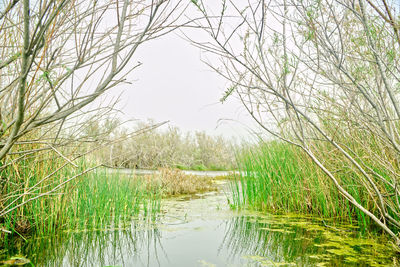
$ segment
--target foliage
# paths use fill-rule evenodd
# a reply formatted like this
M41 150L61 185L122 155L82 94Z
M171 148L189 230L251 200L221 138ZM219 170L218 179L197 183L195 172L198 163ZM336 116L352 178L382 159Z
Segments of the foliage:
M342 222L351 223L359 227L364 232L371 230L375 226L371 220L347 201L341 197L330 180L327 180L323 171L310 160L301 149L294 147L289 144L277 141L272 141L252 146L238 156L239 169L242 176L237 177L232 183L233 195L233 205L237 208L249 208L277 213L295 212L315 215L321 218L332 219L336 222ZM338 180L345 185L346 190L356 197L358 202L365 206L375 207L373 200L367 192L363 191L361 187L357 186L357 178L346 173L337 173ZM336 163L341 163L339 158ZM328 155L324 155L328 159Z
M141 134L130 137L126 137L127 129L118 130L118 128L112 131L108 137L110 141L115 140L122 139L122 141L107 147L95 153L94 160L104 163L109 166L116 167L150 169L156 169L162 167L175 167L181 169L204 170L230 170L235 168L235 158L234 154L237 147L233 142L228 141L220 136L212 137L203 132L197 132L194 134L183 134L178 127L169 126L166 130L156 129L143 132ZM144 123L138 123L134 129L136 131L150 127L153 123L148 124ZM107 128L105 127L99 126L99 128Z
M400 115L398 82L400 77L398 66L400 41L398 26L398 5L384 1L350 1L280 0L269 2L228 3L223 2L218 15L201 2L199 10L205 20L196 22L196 26L209 34L209 42L192 41L198 46L220 58L221 66L210 63L213 69L227 79L235 90L228 94L237 96L249 114L265 133L301 149L324 174L325 184L331 184L342 198L361 212L360 216L367 217L390 236L400 247L400 239L397 234L400 230L399 178L400 174L398 163L400 148ZM306 186L299 184L297 190L309 190ZM303 206L314 199L304 198ZM278 163L274 163L274 169L279 170ZM318 197L319 191L309 195ZM295 194L294 188L287 193ZM330 198L329 191L325 197Z
M88 118L99 120L114 109L115 102L111 101L107 106L99 104L98 100L104 100L108 91L127 81L126 76L142 64L131 62L137 49L150 40L166 34L179 26L177 22L182 10L179 0L171 5L169 1L129 1L125 0L105 1L66 0L58 1L3 1L0 5L0 53L2 57L0 67L0 234L23 233L33 229L41 233L54 233L56 228L71 224L72 218L80 218L89 214L74 214L80 211L78 206L71 211L68 205L71 196L77 198L75 188L85 192L85 186L99 186L99 190L107 187L103 184L76 184L79 178L88 178L88 172L98 166L85 168L85 164L79 161L88 151L82 152L86 142L96 141L95 149L107 144L107 140L100 140L103 136L94 136L95 127L89 129L85 128ZM110 217L118 210L117 205L124 204L129 200L116 199L117 202L102 203L87 212L95 212L104 204L110 204ZM90 195L87 201L94 204L100 196ZM122 198L129 192L121 192ZM111 192L103 192L109 197ZM76 187L67 185L72 182ZM117 220L121 214L111 220ZM133 185L126 188L137 188ZM116 186L109 189L117 190ZM108 125L109 129L115 125Z
M0 222L0 227L11 231L10 235L3 233L3 239L4 243L12 242L14 236L25 236L33 234L44 236L55 235L58 231L69 230L90 230L122 227L133 223L133 219L139 217L152 219L160 209L160 193L157 188L150 189L143 181L127 177L115 172L108 172L102 168L95 171L88 172L73 180L65 186L59 187L59 190L27 203L7 214ZM24 168L15 169L7 174L14 178L17 172L22 178L26 175L30 177L23 189L27 196L40 194L44 192L48 193L48 187L56 187L89 167L82 160L77 169L66 168L56 175L52 175L50 179L42 183L40 187L36 186L34 191L27 191L35 184L63 162L50 161L50 166L43 161L39 165L36 159ZM2 196L11 196L19 192L18 183L9 182L3 189ZM8 210L20 204L27 198L23 196L16 202L7 201L7 197L3 198L2 207L9 205Z

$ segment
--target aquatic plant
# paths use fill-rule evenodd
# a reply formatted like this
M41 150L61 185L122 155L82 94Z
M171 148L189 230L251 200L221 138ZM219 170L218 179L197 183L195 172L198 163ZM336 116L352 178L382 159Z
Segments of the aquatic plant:
M224 245L230 249L231 257L242 255L247 261L264 266L340 266L344 265L349 266L393 266L398 260L395 248L389 248L385 245L388 241L384 236L374 236L370 238L360 238L352 225L341 225L336 228L326 227L320 218L293 214L279 215L265 215L249 212L246 215L235 217L228 221L225 232ZM330 219L326 223L333 223Z
M238 164L241 175L237 175L231 184L233 194L232 205L237 208L244 207L278 213L293 212L318 215L324 218L333 218L337 221L347 221L359 226L362 231L371 229L371 220L359 210L355 208L337 192L332 183L318 167L299 149L283 142L273 141L252 146L237 156ZM359 202L366 206L373 206L373 201L368 194L358 187L354 178L346 173L339 173L340 182L346 185L346 189L354 195Z
M258 134L266 140L276 139L302 149L301 157L307 157L325 174L325 178L337 193L326 197L340 197L352 205L350 213L355 213L352 209L360 209L358 222L367 217L400 247L400 212L399 197L400 107L399 103L400 95L399 85L400 73L397 67L400 61L400 35L396 24L399 12L397 3L386 1L315 1L275 0L261 6L259 1L249 2L238 8L235 4L222 1L220 8L208 7L200 0L194 5L205 22L195 25L208 35L208 41L191 39L195 45L219 57L221 61L212 61L209 65L227 81L229 87L221 99L222 103L234 95L259 128ZM308 184L297 188L289 187L295 190L309 190ZM304 205L316 200L306 197ZM292 190L284 190L289 194L297 194ZM319 196L317 192L309 196ZM336 206L345 210L346 206ZM238 18L234 23L232 17Z
M2 256L0 253L0 265L9 263L14 260L19 258L15 255L23 254L28 256L30 261L36 266L62 266L66 264L70 266L129 266L130 262L126 262L126 257L120 255L129 255L128 259L136 258L143 262L143 256L138 251L146 250L148 242L154 241L155 243L160 237L159 230L153 228L146 222L139 221L134 224L124 227L89 230L61 230L55 235L31 239L26 242L21 242L16 246L11 247Z
M125 81L128 74L135 70L141 64L130 64L138 48L152 39L170 32L169 25L182 15L180 3L153 2L143 7L142 1L109 1L103 5L90 1L41 2L26 0L3 3L0 6L1 19L0 50L3 59L1 63L2 75L0 86L0 222L7 229L0 228L1 235L9 233L8 227L27 229L33 226L25 216L27 211L15 211L26 204L33 202L42 197L63 198L63 188L65 184L84 174L87 170L73 175L69 181L58 171L64 164L77 169L76 163L77 143L83 147L87 140L82 131L90 117L98 120L113 111L116 100L111 100L108 105L98 104L92 105L110 90ZM42 166L49 176L44 176L31 172L23 163L27 158L38 157L44 152L52 152L65 162L58 164L47 158ZM100 135L92 136L97 148L102 144ZM103 22L105 17L118 16L118 21ZM49 210L45 217L53 217L59 210ZM48 171L55 163L57 167ZM21 172L12 170L26 169ZM132 23L137 25L131 28Z
M10 233L3 236L2 243L12 243L15 235L25 238L31 234L38 236L46 236L53 235L63 230L89 230L117 228L132 224L134 218L140 217L150 219L154 219L160 208L161 195L157 188L148 191L147 185L141 179L132 179L116 172L108 172L103 168L92 172L88 172L65 186L53 194L46 195L34 201L29 202L5 216L1 224L3 228L8 229ZM73 176L75 172L80 173L81 169L87 169L83 160L77 170L66 168L51 180L44 184L42 190L46 190L49 182L53 187L55 183L63 183L67 177ZM40 164L36 164L26 187L28 188L42 177L42 173L36 168L41 168ZM11 203L10 208L14 205L19 205L20 202ZM34 194L41 194L39 190ZM8 202L3 202L4 206Z

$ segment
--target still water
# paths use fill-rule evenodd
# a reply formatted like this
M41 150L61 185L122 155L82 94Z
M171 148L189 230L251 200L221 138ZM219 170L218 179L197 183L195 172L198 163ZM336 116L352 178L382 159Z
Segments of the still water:
M58 237L34 239L8 252L8 256L18 254L26 256L37 266L171 266L175 267L206 266L384 266L393 266L398 260L388 241L377 237L370 239L357 237L357 229L353 226L333 226L330 222L315 218L292 215L268 215L246 211L232 211L229 207L229 196L226 192L227 182L221 181L221 191L163 200L163 212L154 223L139 220L130 226L111 229L99 229L95 231L63 231Z
M234 173L238 173L238 171L206 171L186 170L179 170L185 174L192 175L201 176L212 177L223 176L227 176ZM105 168L110 172L116 172L129 175L149 175L159 173L159 171L157 170L135 169L133 169L117 168L115 169L111 168Z

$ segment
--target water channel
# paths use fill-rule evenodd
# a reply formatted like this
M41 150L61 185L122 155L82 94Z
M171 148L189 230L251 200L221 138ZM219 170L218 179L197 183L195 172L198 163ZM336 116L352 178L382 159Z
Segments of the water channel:
M393 266L397 259L387 240L376 237L370 239L359 237L356 227L348 225L334 225L330 222L316 218L293 215L271 215L248 211L235 211L229 208L229 181L217 181L220 187L219 191L180 197L163 200L162 213L154 223L146 221L137 221L131 225L115 229L100 229L96 231L64 231L57 237L43 237L24 242L11 253L18 253L27 257L37 266L170 266L177 267L200 266L344 266Z

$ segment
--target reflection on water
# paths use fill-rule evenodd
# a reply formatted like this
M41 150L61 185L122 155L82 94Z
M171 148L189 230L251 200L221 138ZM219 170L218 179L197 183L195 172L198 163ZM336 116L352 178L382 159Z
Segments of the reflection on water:
M139 222L129 229L115 229L92 231L80 231L62 232L58 236L51 238L39 238L33 239L26 243L22 242L18 243L12 250L7 252L8 256L19 255L25 255L37 266L107 266L117 263L121 266L129 266L129 262L140 260L139 252L147 249L146 247L153 239L157 239L159 235L157 229L137 227L143 223Z
M186 174L190 175L203 176L212 177L223 176L227 176L234 173L239 173L236 171L206 171L186 170L179 170ZM159 173L159 171L157 170L136 169L127 169L115 168L117 169L110 168L106 168L106 170L112 172L116 172L126 174L145 175L149 175Z
M196 196L190 199L181 197L164 201L163 213L154 225L139 220L131 227L123 229L105 229L91 232L79 231L64 232L54 238L34 239L6 253L3 258L18 254L25 255L38 266L186 266L329 266L372 266L393 265L396 258L387 241L375 239L359 239L353 226L328 227L329 223L313 218L308 218L291 215L276 216L247 212L236 212L229 210L224 193L213 192Z
M325 226L323 222L316 219L306 218L295 216L264 216L257 214L234 217L229 221L224 244L232 255L247 255L246 258L263 266L289 265L312 266L376 266L393 265L395 253L390 250L390 245L386 240L359 238L353 226L343 226L332 228Z

